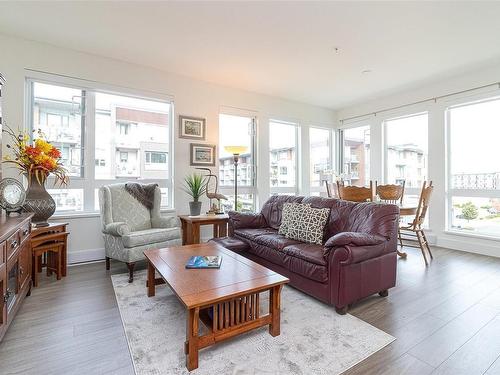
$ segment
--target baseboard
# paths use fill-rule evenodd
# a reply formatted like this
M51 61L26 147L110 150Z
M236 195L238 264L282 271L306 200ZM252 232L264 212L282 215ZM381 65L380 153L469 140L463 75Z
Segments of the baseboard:
M478 241L463 240L464 238L439 237L437 243L438 246L455 250L489 256L494 257L500 257L499 245L492 245Z
M73 264L77 263L90 262L105 259L105 251L103 247L99 249L91 249L76 251L72 251L67 253L68 259L68 264Z

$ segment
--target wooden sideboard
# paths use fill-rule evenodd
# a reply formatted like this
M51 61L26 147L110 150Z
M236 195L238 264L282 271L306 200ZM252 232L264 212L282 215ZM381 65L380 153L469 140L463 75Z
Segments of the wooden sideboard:
M31 266L32 260L30 244L31 222L32 214L25 213L15 217L7 217L3 211L0 218L0 341L2 339L25 297L30 294L32 281L31 274Z

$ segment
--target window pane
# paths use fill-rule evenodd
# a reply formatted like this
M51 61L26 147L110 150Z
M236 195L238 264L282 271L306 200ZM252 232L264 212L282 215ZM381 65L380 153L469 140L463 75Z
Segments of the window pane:
M79 211L83 211L84 208L83 203L83 189L49 189L47 190L54 200L56 204L56 210L58 213Z
M70 176L76 176L80 177L82 174L82 138L83 120L82 116L84 103L84 94L83 90L48 84L36 82L33 83L33 129L36 130L40 129L45 135L48 141L60 149L62 156L62 162L64 166L68 171Z
M370 156L370 126L362 126L360 127L345 129L343 132L344 153L343 170L344 175L343 178L346 182L352 185L361 186L368 185L370 177L370 166L369 162Z
M270 187L295 187L296 183L296 125L271 121L269 125L270 127Z
M386 173L387 173L386 182L392 184L401 184L406 181L405 186L409 188L420 188L427 175L428 114L426 113L419 115L386 121Z
M309 128L310 152L310 164L311 186L316 187L320 186L323 178L323 173L331 168L330 165L330 137L331 131L327 129L313 128Z
M233 155L225 150L225 146L242 146L246 147L246 151L239 156L238 167L238 186L252 186L254 182L253 175L253 157L252 153L253 147L253 135L252 137L253 118L249 117L220 114L219 119L219 182L220 186L234 186L234 170Z
M255 212L255 205L254 198L253 194L238 194L237 211L242 212ZM225 200L221 200L221 205L224 211L227 212L234 209L234 194L232 195L224 195L229 199Z
M494 100L450 109L450 157L451 187L455 189L469 189L500 190L500 149L497 144L500 137L500 100Z
M452 197L452 206L451 229L467 233L473 233L500 236L500 199L496 198L459 197Z
M95 178L110 180L118 178L152 179L159 180L168 178L169 132L169 115L170 105L166 103L103 93L95 93L96 102L95 173Z

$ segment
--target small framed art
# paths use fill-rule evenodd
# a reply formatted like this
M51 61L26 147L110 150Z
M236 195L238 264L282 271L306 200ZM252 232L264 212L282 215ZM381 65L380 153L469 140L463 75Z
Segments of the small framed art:
M216 150L216 145L202 144L198 144L190 143L190 166L215 166Z
M201 140L205 140L206 134L206 119L202 118L198 118L180 115L179 118L179 137L181 138Z

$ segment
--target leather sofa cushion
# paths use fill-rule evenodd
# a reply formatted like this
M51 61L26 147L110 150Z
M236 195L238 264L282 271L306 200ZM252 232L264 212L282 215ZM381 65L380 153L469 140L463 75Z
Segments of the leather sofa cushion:
M328 282L328 270L326 265L321 265L306 261L297 257L288 254L282 251L254 242L249 242L250 248L248 251L253 254L268 261L281 266L308 279L323 283Z
M253 240L258 236L262 235L277 234L277 230L270 228L246 228L242 229L235 229L234 232L236 235L244 238L249 240Z
M262 208L261 213L264 217L269 227L274 229L278 229L281 223L282 215L282 211L284 203L301 203L303 196L281 195L276 195L272 196L267 200Z
M144 245L167 241L180 238L180 228L153 228L144 230L132 232L126 235L122 236L123 243L126 248L130 248Z
M260 235L253 238L253 241L259 244L266 246L275 250L281 250L287 246L302 243L295 240L289 239L284 236L277 234L266 234L264 235Z
M305 243L299 243L291 245L285 247L282 251L286 254L308 262L324 266L326 266L327 262L324 256L324 250L323 246L315 244Z

